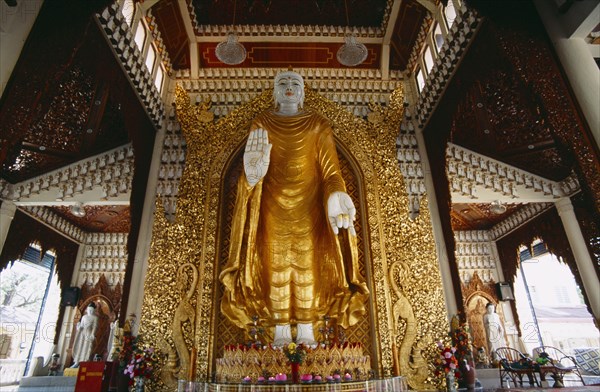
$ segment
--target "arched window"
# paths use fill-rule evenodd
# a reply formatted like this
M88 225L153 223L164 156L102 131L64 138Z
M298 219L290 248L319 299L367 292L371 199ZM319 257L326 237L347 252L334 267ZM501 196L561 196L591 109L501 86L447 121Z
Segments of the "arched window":
M570 354L574 354L577 349L584 347L598 347L600 342L593 318L588 312L579 287L571 270L567 264L562 262L553 254L549 252L544 242L536 240L528 247L520 247L519 267L514 284L516 304L516 308L522 333L522 340L528 352L541 345L560 347Z
M436 24L436 27L435 27L433 36L437 53L439 53L444 43L444 39L440 24Z
M444 15L447 22L448 27L450 28L454 22L456 18L456 11L453 4L452 0L449 0L447 5L444 9Z
M143 23L139 22L141 23L138 23L134 40L140 52L143 52L145 38L146 36L146 32Z
M425 85L425 81L423 73L421 69L419 68L418 67L416 74L416 80L417 86L419 93L421 92Z
M145 63L148 70L150 74L152 74L156 57L156 53L152 45L149 45L148 50L146 57L146 61Z
M33 358L39 356L44 357L44 362L48 361L53 347L59 310L60 292L56 270L56 254L50 250L42 254L42 248L36 243L31 243L21 257L0 273L0 320L2 320L1 337L1 345L3 357L16 360L6 365L12 367L7 374L14 375L15 379L2 381L11 382L17 382L25 373Z
M424 49L424 53L423 56L426 69L428 75L430 73L432 68L433 68L434 62L434 61L430 47L427 44Z
M155 85L159 92L159 93L162 92L162 86L164 75L164 73L161 66L159 65L157 68L155 79Z
M133 0L124 0L123 6L121 10L121 12L123 15L127 24L131 27L133 20L135 12L135 5Z

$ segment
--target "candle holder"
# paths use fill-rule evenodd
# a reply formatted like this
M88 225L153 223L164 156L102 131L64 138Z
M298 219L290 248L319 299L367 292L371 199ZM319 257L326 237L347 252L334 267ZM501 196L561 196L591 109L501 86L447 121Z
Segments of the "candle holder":
M330 343L329 338L334 332L334 331L333 327L329 326L330 317L328 316L324 316L324 326L318 329L324 339L322 343L325 347L329 347Z

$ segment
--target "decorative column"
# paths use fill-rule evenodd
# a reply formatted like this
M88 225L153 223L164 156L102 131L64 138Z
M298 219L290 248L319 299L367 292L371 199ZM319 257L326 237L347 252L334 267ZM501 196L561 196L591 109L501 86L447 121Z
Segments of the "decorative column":
M596 320L600 320L600 284L595 271L593 262L591 258L573 208L570 198L564 197L555 203L557 210L562 222L577 265L583 286L590 304L593 315Z
M0 210L0 253L2 252L3 246L10 228L11 223L16 211L16 205L12 202L4 200L2 203Z
M435 189L429 163L427 152L425 146L425 141L422 133L422 129L418 128L418 130L415 134L419 151L425 184L428 197L428 205L433 228L433 233L436 244L437 253L442 281L449 322L453 314L457 314L458 308L456 297L462 293L455 293L446 245L442 228L439 209L435 195Z
M600 13L600 5L596 2L575 2L565 14L561 14L553 1L535 0L534 2L541 19L552 42L575 95L595 139L597 145L600 146L600 112L598 108L600 104L600 72L584 38L590 32L596 27Z
M62 327L60 333L56 350L60 355L61 363L64 365L71 357L72 353L67 351L72 338L73 322L75 314L75 306L67 306L65 309L62 321ZM78 286L81 264L85 251L86 245L83 243L79 245L70 286ZM86 236L86 243L87 241L87 234Z
M163 126L156 134L151 165L149 171L139 234L136 249L136 254L134 262L127 306L126 316L128 319L130 314L135 314L138 321L140 320L144 294L144 283L147 271L150 246L152 238L153 220L155 208L156 191L161 160L161 155L164 141L166 124L169 121L165 121ZM132 333L136 335L139 327L139 323L135 323L132 329Z

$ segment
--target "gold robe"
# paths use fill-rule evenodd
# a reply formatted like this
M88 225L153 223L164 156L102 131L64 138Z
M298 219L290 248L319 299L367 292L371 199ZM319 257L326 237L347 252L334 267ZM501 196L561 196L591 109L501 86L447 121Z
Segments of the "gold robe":
M312 323L327 315L336 320L338 325L345 327L355 324L366 311L365 305L368 289L358 270L358 256L356 238L343 229L338 236L334 235L327 218L327 201L330 194L337 191L346 191L339 164L331 127L326 119L316 113L305 112L292 116L282 116L268 111L256 117L250 129L266 128L272 147L268 172L254 187L250 187L243 172L239 179L231 233L229 259L219 278L225 287L220 307L222 311L233 323L240 325L250 324L253 316L257 316L267 325L281 324Z

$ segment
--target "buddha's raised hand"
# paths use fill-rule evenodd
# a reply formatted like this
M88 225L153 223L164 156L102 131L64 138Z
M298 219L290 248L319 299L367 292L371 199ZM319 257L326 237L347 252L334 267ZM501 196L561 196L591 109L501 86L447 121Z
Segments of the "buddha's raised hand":
M270 158L270 152L273 145L269 143L268 136L268 132L260 127L250 132L246 145L243 159L246 178L250 186L256 185L266 174L269 166Z

